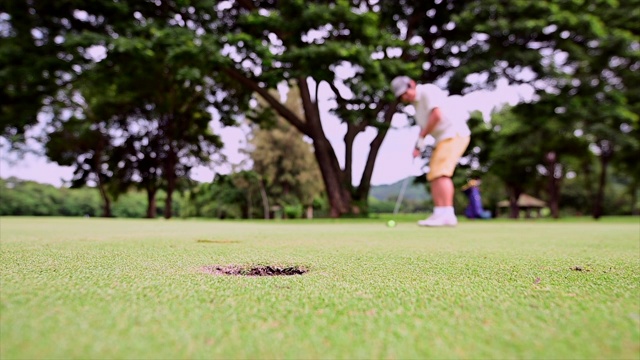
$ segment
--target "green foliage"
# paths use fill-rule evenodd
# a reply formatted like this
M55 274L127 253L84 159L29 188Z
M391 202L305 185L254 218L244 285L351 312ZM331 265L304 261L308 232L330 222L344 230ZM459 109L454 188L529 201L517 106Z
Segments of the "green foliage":
M403 186L404 179L391 184L374 186L369 195L380 200L396 200ZM423 201L429 200L430 196L424 183L416 183L415 178L410 180L404 193L403 198L408 200ZM420 176L417 178L421 178L424 176Z
M105 80L100 82L108 95L97 96L90 100L99 108L108 108L114 106L118 109L117 120L112 126L120 129L126 138L122 146L116 150L117 157L113 160L115 175L122 191L133 184L153 195L160 187L168 193L164 214L167 218L172 216L172 196L178 185L177 179L187 176L192 167L206 163L222 144L218 137L209 130L210 115L206 108L211 105L209 78L202 73L211 69L208 56L212 49L204 48L200 42L196 42L191 31L180 27L147 25L135 28L135 37L110 39L114 46L110 56L97 65L93 71L99 77ZM153 209L149 209L149 216L153 217Z
M24 133L26 128L37 123L37 116L46 99L54 95L62 85L64 86L75 77L76 72L72 70L73 65L83 66L90 61L80 55L77 50L65 43L64 39L78 34L84 28L93 27L88 23L82 24L69 13L65 13L65 7L77 9L82 7L83 1L34 3L7 1L3 1L0 7L0 97L0 134L12 142L24 142ZM66 17L66 22L60 21L60 17Z
M284 214L285 218L290 219L298 219L303 217L304 209L302 205L301 204L297 204L295 205L288 205L284 207Z
M198 217L228 219L239 219L248 216L243 216L243 207L246 209L245 195L243 190L234 184L234 175L217 175L213 182L201 184L186 192L183 207L182 217Z
M528 83L536 88L540 100L534 105L519 107L526 115L534 117L535 136L526 139L526 126L501 124L503 135L497 141L475 140L469 158L487 168L490 157L498 176L507 182L513 195L521 187L541 187L534 170L546 167L549 175L561 167L591 162L583 147L588 144L600 161L594 175L599 177L594 194L594 216L600 216L610 170L620 172L634 198L640 183L637 164L640 92L640 40L637 30L639 1L503 1L497 0L389 1L385 2L292 0L276 2L193 0L144 1L130 0L87 2L73 0L52 2L4 2L0 8L0 133L13 145L23 143L25 130L35 124L40 111L54 116L46 131L50 158L76 166L76 185L94 183L101 188L106 209L110 199L135 187L148 191L148 215L154 218L153 196L162 188L167 194L164 216L172 216L173 194L188 185L179 183L194 166L207 163L221 145L221 140L209 130L209 109L215 108L223 124L234 124L238 116L255 111L255 98L262 97L277 114L312 141L333 217L353 212L365 214L375 160L397 105L387 88L390 78L403 73L425 82L439 82L453 94L491 88L501 77L512 83ZM346 126L344 162L339 160L323 129L317 93L328 85L336 99L332 111ZM367 130L375 132L361 177L353 176L353 146L356 136ZM283 103L268 91L286 83L299 86L304 111ZM560 177L546 176L549 189L561 189ZM268 124L274 115L263 111L255 118L259 124ZM555 154L560 161L541 163L540 154ZM91 54L97 49L104 49L106 57L95 62ZM489 170L468 166L467 176ZM572 156L585 158L573 163ZM362 179L355 187L352 178ZM580 140L571 134L582 132Z
M93 189L78 189L56 188L51 185L45 185L30 181L24 181L14 178L0 179L0 215L63 216L101 216L100 200L98 192Z
M393 213L395 206L395 202L387 200L380 200L374 196L370 196L368 200L369 206L369 212L372 214L389 213Z
M97 217L104 216L99 192L97 188L85 187L77 188L55 187L51 185L22 180L14 178L0 179L0 215L9 216L82 216ZM121 218L141 218L147 216L147 195L141 192L131 191L122 195L113 203L111 216ZM159 192L158 197L158 205L161 213L166 197L165 192ZM178 215L182 213L183 199L175 202L173 211Z
M282 118L278 118L272 127L263 129L255 128L249 143L251 147L248 151L253 163L253 170L262 182L270 204L284 207L286 216L291 215L296 218L301 216L303 207L312 205L315 199L321 196L323 187L321 174L314 156L312 146L304 140L300 132ZM286 106L299 114L303 112L299 90L295 87L287 93ZM263 102L257 112L262 112L262 108L269 110L268 105Z
M398 213L425 213L432 210L433 205L430 194L424 180L424 176L419 176L409 181L398 209ZM380 185L372 187L368 201L369 213L374 214L389 213L393 213L405 180L400 180L398 182L386 185Z
M173 193L180 185L177 179L186 176L192 167L208 162L210 157L221 145L220 139L209 131L210 116L207 107L219 102L218 110L234 102L215 95L210 73L217 68L213 59L221 57L210 35L196 37L192 29L184 27L184 20L206 17L214 2L200 1L196 3L177 1L159 9L153 2L97 2L90 5L69 0L55 5L33 4L16 5L1 10L3 22L2 42L11 45L8 52L0 55L0 63L9 62L18 54L27 58L36 54L49 63L45 71L41 70L36 62L7 65L7 77L0 76L7 99L18 99L2 106L3 133L20 135L26 126L34 123L35 116L22 116L12 119L21 110L17 101L32 100L31 109L34 115L42 109L53 113L49 150L51 159L76 166L76 187L93 180L102 189L108 209L107 191L115 196L136 185L154 195L161 187L168 193L164 215L171 217ZM33 82L44 82L23 93L17 93L19 79L14 78L24 68L31 71ZM84 138L90 139L89 148L80 144L76 121L84 122ZM90 49L97 46L106 51L106 58L94 63ZM149 202L149 216L153 217L153 204ZM184 11L184 16L178 21L175 16ZM31 38L34 31L43 35Z
M137 192L131 192L125 193L118 197L118 200L112 205L112 213L115 218L143 218L147 216L147 197L145 193L136 191Z

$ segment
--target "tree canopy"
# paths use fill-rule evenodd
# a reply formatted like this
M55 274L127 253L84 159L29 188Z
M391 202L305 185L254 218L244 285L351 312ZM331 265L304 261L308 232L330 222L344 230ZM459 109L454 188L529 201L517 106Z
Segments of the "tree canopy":
M208 127L213 113L223 123L231 126L258 106L258 95L279 116L311 141L333 216L367 213L367 202L375 162L394 115L405 107L399 106L387 86L394 75L409 75L423 82L435 82L453 94L465 94L475 90L492 88L498 79L529 84L536 89L535 117L549 119L539 136L560 133L564 135L546 142L545 155L565 153L553 147L577 136L599 158L599 197L603 195L608 169L612 164L639 183L631 152L638 150L638 81L640 42L637 29L640 5L638 0L552 1L444 0L431 2L354 0L228 0L110 0L95 2L72 0L55 2L5 1L0 4L0 119L2 135L15 145L24 141L25 132L38 123L38 113L52 114L44 139L50 139L49 155L64 164L75 164L78 182L91 175L116 195L132 185L147 190L151 218L156 190L167 190L165 216L171 217L171 196L192 167L206 163L223 143ZM368 145L368 153L359 184L354 184L353 155L355 138L372 129L375 135ZM339 159L323 124L329 112L338 117L345 127L343 159ZM279 87L298 86L303 112L297 111L269 91ZM504 123L504 135L491 154L509 154L508 136L522 131ZM319 96L326 92L332 94L335 106L321 110ZM533 154L521 153L517 163L540 164ZM532 110L525 106L514 108L514 116L527 116ZM59 139L73 139L74 146L63 148ZM95 139L82 146L80 137ZM514 174L529 171L524 164ZM596 199L594 215L600 214Z

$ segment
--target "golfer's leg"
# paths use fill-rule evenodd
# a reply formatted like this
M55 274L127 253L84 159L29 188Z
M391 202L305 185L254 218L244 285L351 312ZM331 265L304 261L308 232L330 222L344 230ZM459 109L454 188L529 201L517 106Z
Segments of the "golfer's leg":
M432 196L434 201L434 205L438 207L444 207L453 206L454 186L451 178L446 176L442 176L432 180L431 183Z
M444 212L453 215L453 201L455 189L451 178L453 175L458 162L469 144L469 137L456 137L443 140L438 143L432 155L431 164L431 170L427 177L430 182L435 207L434 213Z

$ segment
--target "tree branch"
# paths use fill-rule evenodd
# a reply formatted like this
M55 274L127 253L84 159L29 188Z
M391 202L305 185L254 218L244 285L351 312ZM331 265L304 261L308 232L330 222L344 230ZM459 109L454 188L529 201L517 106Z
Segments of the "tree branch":
M367 125L368 125L368 121L362 121L358 124L354 124L348 123L347 125L349 130L354 130L356 135L361 132L365 130ZM338 104L343 105L348 101L341 96L338 89L333 82L327 82L333 91L336 95ZM378 104L373 112L377 114L379 112L383 105L382 103L378 103Z
M309 135L309 128L305 122L301 119L291 110L276 99L265 89L261 87L254 81L247 77L235 68L228 68L223 71L232 78L238 81L245 86L262 96L277 113L286 119L301 132L306 135Z
M358 197L366 196L369 192L371 179L374 168L376 158L381 145L388 131L387 129L380 129L370 145L370 149L360 183L357 190ZM384 123L390 126L392 118L396 111L398 102L397 100L392 103L388 104L384 116Z
M318 106L318 98L315 102L311 100L311 95L309 87L305 77L301 76L296 79L298 86L300 90L300 94L308 126L315 132L322 132L320 122L320 116ZM313 138L313 136L309 136Z
M342 104L346 102L346 100L341 96L339 91L338 89L333 82L328 82L327 80L327 82L337 97L337 102L340 104Z
M256 9L256 6L254 5L252 0L236 0L239 5L247 10L252 11Z

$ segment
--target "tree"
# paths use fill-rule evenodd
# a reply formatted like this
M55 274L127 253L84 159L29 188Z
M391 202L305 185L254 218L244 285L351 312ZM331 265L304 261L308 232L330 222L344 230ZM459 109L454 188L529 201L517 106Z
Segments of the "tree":
M263 182L266 194L272 200L268 203L275 203L282 207L301 205L307 208L307 217L313 216L311 211L315 198L319 197L323 188L319 169L314 157L312 146L304 140L301 134L280 116L272 126L264 129L254 128L254 135L250 142L251 148L248 152L253 162L253 169L260 177ZM297 87L292 87L286 95L285 105L294 112L298 114L302 114L302 107L300 95ZM258 111L262 113L271 113L269 106L264 103L260 104L267 107Z
M539 115L552 118L565 122L563 127L582 134L600 159L600 173L594 203L594 217L600 217L608 167L614 156L630 140L623 129L628 133L637 121L637 71L639 67L640 39L637 32L638 12L638 1L623 2L597 1L568 1L562 2L546 1L517 4L491 0L469 2L466 12L457 18L456 27L473 26L478 32L476 39L487 44L464 53L466 58L461 69L455 72L449 84L452 89L465 87L474 69L487 69L496 58L493 51L501 51L494 66L485 74L489 80L494 76L503 76L514 82L528 81L540 90L541 102L535 106ZM547 152L548 166L552 173L555 166L554 150ZM550 181L548 190L552 193L559 188ZM511 58L517 60L504 62L502 58Z
M392 2L304 0L267 1L239 0L221 2L180 0L154 1L110 0L87 4L73 1L44 4L28 2L0 11L11 28L0 35L8 46L1 64L9 65L22 54L41 57L42 61L53 61L54 80L37 66L30 68L37 84L42 78L46 85L38 96L45 103L57 90L83 75L93 64L87 58L87 49L94 45L105 46L108 59L118 52L135 54L136 63L148 65L153 70L160 64L177 59L190 59L173 64L174 73L205 88L223 120L232 120L250 108L255 94L262 96L279 115L312 141L333 216L367 212L367 199L376 157L397 106L388 89L388 81L397 74L411 75L425 82L437 82L455 95L479 88L490 88L497 78L505 78L514 83L530 83L540 90L561 90L572 71L594 69L615 89L619 78L623 83L611 104L622 104L626 101L636 63L630 55L637 53L637 35L634 31L637 3L599 0L586 3L580 0L572 1L506 2L499 0L444 0L437 2L396 1ZM319 94L332 93L335 105L331 110L346 126L343 167L321 124L324 116L319 106ZM353 145L357 136L368 130L375 132L359 184L353 185ZM268 92L281 84L295 84L300 88L304 114L298 115ZM131 88L138 92L146 80L156 86L164 74L152 70L148 75L118 88L125 95ZM4 93L19 97L20 79L11 75ZM147 98L139 103L173 106L169 103ZM34 40L29 34L37 28L46 36ZM19 105L10 105L4 113L18 113ZM14 119L11 126L23 127L25 119ZM166 45L168 56L154 56ZM155 111L157 121L169 112ZM158 86L155 91L168 93L170 88ZM170 169L173 157L168 155L165 163ZM555 59L569 53L566 63ZM24 27L13 23L25 17ZM597 61L591 62L583 55L593 55ZM600 65L609 60L606 70Z
M347 2L297 1L280 2L276 4L241 1L230 3L228 8L218 8L218 16L227 20L227 32L221 38L231 55L223 66L221 76L227 83L234 82L241 84L250 95L257 93L267 101L275 111L303 134L312 139L316 159L319 165L332 210L332 216L353 212L367 211L352 203L354 198L366 202L370 177L377 152L393 114L392 102L368 108L380 98L389 99L389 95L383 91L387 81L385 72L402 63L397 59L378 61L370 57L377 47L390 41L378 31L378 15L367 11L358 13L352 10L354 5ZM337 100L343 104L337 110L350 108L349 112L341 111L340 116L348 126L345 142L347 149L345 168L341 169L334 150L322 128L318 97L321 84L326 84L339 95L338 87L350 88ZM353 188L351 172L352 159L351 154L353 142L357 134L365 130L368 125L383 128L381 135L374 142L364 178L357 190ZM305 116L298 116L267 91L283 80L299 85ZM341 79L335 75L334 67L350 63L358 70L353 78ZM322 34L321 38L314 39L313 35L316 31Z
M84 188L80 189L56 188L51 185L22 180L13 177L6 179L0 179L0 215L19 216L95 216L100 213L100 200L94 189Z
M234 183L233 178L237 174L229 175L217 175L211 183L203 183L195 187L187 193L185 209L183 216L188 217L194 216L199 217L207 217L223 219L238 219L243 217L243 205L246 204L246 196L243 190L238 188Z
M175 19L178 13L182 13L184 18L208 16L203 10L209 11L214 2L198 2L196 9L183 2L124 2L110 1L87 4L70 1L49 5L25 3L0 10L1 18L7 23L7 31L3 33L3 41L11 46L0 61L10 62L18 56L40 56L44 70L32 64L26 71L31 69L34 83L43 82L47 83L23 94L17 90L30 87L18 83L20 79L9 75L3 91L17 100L3 106L3 120L17 114L21 117L3 124L3 132L20 135L28 125L34 122L31 115L50 106L58 108L57 116L66 111L77 112L91 111L107 126L107 130L118 133L118 141L131 136L130 141L124 142L126 150L137 151L136 141L147 141L156 143L155 153L160 165L144 163L148 168L137 172L131 169L113 169L114 174L125 176L118 184L119 192L133 182L142 181L140 175L149 170L158 181L151 179L144 186L150 189L150 203L159 185L166 188L167 194L164 215L171 218L172 195L177 185L177 179L186 175L193 166L207 162L210 156L221 144L220 139L209 131L208 124L211 117L206 107L217 104L220 110L233 104L233 100L226 100L217 93L208 74L217 67L210 62L212 50L219 54L219 49L206 45L213 43L204 36L198 36L195 28ZM120 151L122 158L109 165L138 165L132 159L140 154L124 154ZM31 113L23 113L18 100L38 100ZM59 104L61 92L63 98L82 97L81 101L65 109ZM139 135L138 121L153 123L155 132ZM106 52L106 57L97 63L89 49L98 46ZM34 40L29 38L34 33L39 34ZM12 65L8 70L21 70ZM90 87L96 91L85 91Z
M222 38L232 55L224 67L223 75L239 82L251 92L259 93L285 119L312 140L332 209L332 217L347 213L366 212L366 201L376 156L397 105L387 90L388 82L393 76L402 73L415 76L426 82L442 80L453 94L490 86L498 78L505 77L514 82L530 82L541 88L558 73L544 63L550 58L546 54L568 44L562 38L565 28L578 31L584 24L597 26L597 16L591 15L584 21L576 21L585 10L577 3L535 2L505 3L501 1L462 1L444 0L437 3L400 1L375 3L360 1L310 1L289 0L275 4L268 2L236 1L218 9L219 16L228 20L227 32ZM317 94L328 87L333 93L337 105L332 111L346 124L344 168L340 167L335 152L322 128ZM283 80L295 80L300 88L304 106L304 117L297 116L267 92ZM357 135L372 127L377 134L370 144L366 163L359 186L352 186L353 142ZM351 70L347 76L340 73L343 69ZM607 6L603 1L596 6Z
M261 201L262 205L263 215L265 219L269 219L269 204L268 200L261 177L261 176L254 171L246 171L246 170L231 174L230 177L231 183L239 190L244 192L245 196L245 201L242 202L242 218L246 218L251 219L257 211L253 210L261 207L255 206L257 201Z
M619 156L616 157L614 161L619 172L626 175L629 180L629 185L628 190L631 207L631 214L638 215L640 210L638 202L639 202L638 193L640 190L640 162L637 161L637 156L640 152L640 124L636 121L635 124L628 128L624 127L622 130L627 136L619 151Z
M78 188L94 182L100 193L103 204L102 217L112 217L111 206L113 194L109 190L108 186L113 175L112 171L107 166L109 155L112 151L111 139L103 123L73 117L63 122L58 129L50 133L46 146L46 154L50 159L63 166L75 166L74 174L71 184L71 188Z
M517 203L519 196L534 182L536 175L536 166L540 158L537 151L539 139L529 133L529 128L523 127L517 116L507 108L492 116L492 123L495 134L490 156L491 161L490 172L499 178L505 184L510 204L510 218L519 218L519 210Z
M212 133L208 126L211 116L206 108L216 102L211 91L210 79L201 72L208 69L208 51L197 44L190 30L163 24L155 24L150 19L150 23L136 27L129 38L110 39L113 46L109 56L92 69L102 80L104 95L92 100L99 103L101 107L114 107L118 109L116 126L120 128L125 139L119 174L123 174L124 184L140 183L147 191L149 196L149 217L154 217L155 192L161 187L166 190L167 197L165 203L164 216L169 219L172 215L172 197L180 178L187 176L192 167L206 163L222 144L218 136Z
M578 170L570 166L575 163L571 159L589 158L588 143L582 136L578 136L575 130L576 120L565 113L556 109L563 107L562 98L554 96L544 96L541 100L534 103L520 104L511 109L524 132L529 134L528 136L537 140L537 172L546 182L547 200L552 217L556 218L560 217L560 203L562 183L569 172L574 172Z
M603 1L597 1L589 4L588 10L599 10L580 17L580 2L568 2L567 7L572 8L577 12L556 20L560 25L548 30L553 33L559 32L560 38L556 39L557 47L556 56L563 59L550 63L549 67L555 71L555 77L548 92L543 98L555 97L556 107L547 108L547 114L563 114L564 118L578 119L575 130L584 135L599 160L600 174L593 204L593 217L598 218L602 215L604 196L609 166L620 151L635 148L629 134L638 124L638 109L637 71L640 67L640 36L635 25L639 19L637 10L638 2L633 6L632 2L614 3Z
M73 69L78 69L91 61L82 54L85 49L77 43L64 42L66 38L70 38L85 30L101 28L105 24L97 22L83 22L73 15L73 10L83 8L85 3L80 1L50 2L4 1L0 3L0 136L4 136L13 144L23 143L25 130L37 123L37 115L61 87L65 87L76 78L77 72Z

